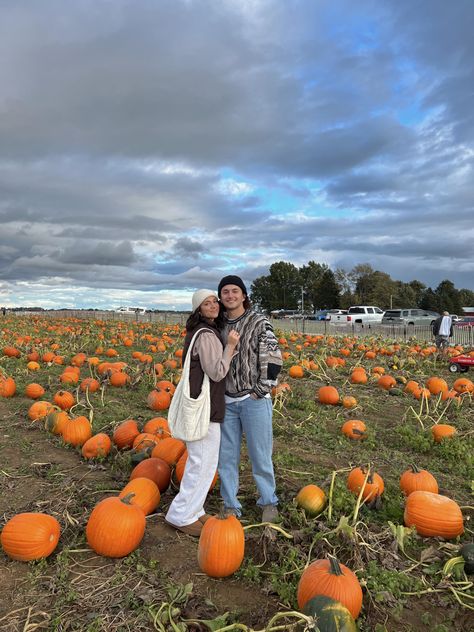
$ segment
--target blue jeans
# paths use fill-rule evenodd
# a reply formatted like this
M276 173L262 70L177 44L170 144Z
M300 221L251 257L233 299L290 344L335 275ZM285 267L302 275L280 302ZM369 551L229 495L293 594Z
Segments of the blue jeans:
M225 507L235 509L237 514L241 515L241 505L237 498L239 486L239 469L242 434L245 433L248 452L252 467L252 472L260 496L256 504L261 505L278 504L278 499L275 492L275 480L272 459L273 440L272 423L272 403L270 398L251 399L250 397L241 401L226 405L225 417L221 430L221 438L218 469L220 480L220 491Z

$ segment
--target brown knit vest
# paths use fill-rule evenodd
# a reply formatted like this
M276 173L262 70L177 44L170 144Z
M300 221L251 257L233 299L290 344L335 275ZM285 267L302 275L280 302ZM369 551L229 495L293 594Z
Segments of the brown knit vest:
M210 421L220 423L223 421L225 413L225 378L217 383L210 379L210 388L211 408ZM200 363L199 356L191 355L190 368L190 396L197 399L201 391L204 373ZM205 331L211 331L219 340L224 348L221 338L220 332L214 327L205 323L199 323L197 327L192 330L187 332L184 343L182 360L183 364L192 338L195 333L200 330Z

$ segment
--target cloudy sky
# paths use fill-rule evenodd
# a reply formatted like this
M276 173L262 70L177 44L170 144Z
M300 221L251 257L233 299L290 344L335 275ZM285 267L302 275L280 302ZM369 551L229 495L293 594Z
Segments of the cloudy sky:
M289 261L299 266L312 260L347 269L364 262L405 282L416 278L433 287L448 277L460 288L474 289L474 36L474 2L470 0L121 0L0 0L0 304L110 308L128 304L156 308L189 308L191 292L200 287L215 287L223 274L239 273L248 284L276 261Z

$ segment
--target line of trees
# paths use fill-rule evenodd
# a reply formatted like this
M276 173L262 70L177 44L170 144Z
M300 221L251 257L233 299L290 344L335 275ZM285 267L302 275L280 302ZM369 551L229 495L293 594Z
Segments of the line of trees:
M474 306L474 292L467 289L456 289L451 281L443 280L434 290L416 279L407 283L391 279L389 274L373 269L370 264L359 264L349 271L339 268L333 271L328 265L311 261L299 268L288 262L280 261L272 264L269 269L269 274L257 277L251 285L251 300L260 309L269 312L279 309L295 310L303 308L307 314L318 310L337 308L346 309L353 304L375 305L383 309L416 307L440 312L446 310L454 314L462 314L462 306Z

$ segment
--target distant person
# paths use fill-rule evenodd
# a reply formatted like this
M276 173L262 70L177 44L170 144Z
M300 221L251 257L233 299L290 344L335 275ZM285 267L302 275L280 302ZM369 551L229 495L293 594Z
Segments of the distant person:
M444 351L449 345L449 338L453 336L453 328L452 319L449 312L445 311L433 322L433 333L435 337L435 343L438 351Z
M220 491L226 513L240 516L242 507L238 499L240 456L242 437L245 433L248 453L251 463L253 476L259 493L257 504L262 508L262 522L276 522L278 517L276 488L272 458L273 442L271 388L275 386L282 364L282 357L272 326L266 317L252 310L245 285L240 277L230 274L221 280L218 287L218 294L226 313L225 317L224 342L230 330L235 330L240 333L239 353L232 361L226 380L226 410L221 432L221 442L219 460Z
M6 307L2 307L2 312L3 316L6 316Z
M208 434L200 440L186 442L188 456L179 492L172 502L164 520L171 526L191 536L199 537L204 523L208 517L203 507L217 468L221 433L221 427L225 412L225 377L240 338L239 334L234 330L228 331L227 342L225 348L221 336L223 321L217 296L213 290L200 289L192 295L192 312L186 323L186 334L183 350L183 364L194 334L199 332L191 350L191 361L189 379L191 397L197 398L201 391L204 373L210 378L210 390L211 408Z

